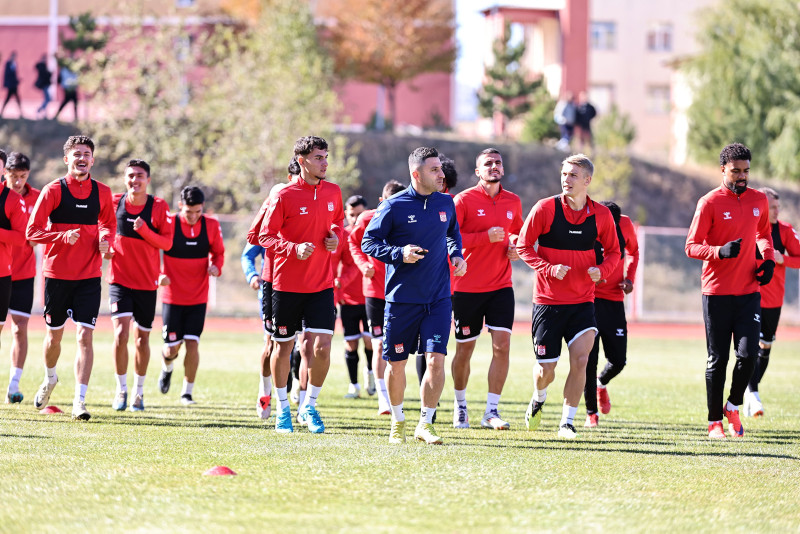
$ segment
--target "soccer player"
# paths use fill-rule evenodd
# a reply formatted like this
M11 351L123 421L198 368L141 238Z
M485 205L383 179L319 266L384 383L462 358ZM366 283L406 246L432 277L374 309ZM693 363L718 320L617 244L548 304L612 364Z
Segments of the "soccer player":
M758 417L765 415L759 391L759 384L766 370L779 321L784 297L786 268L800 268L800 241L792 226L788 223L778 220L780 209L780 196L773 188L764 187L758 190L765 194L768 202L771 231L776 266L772 280L760 288L761 298L761 313L759 351L744 399L744 415Z
M314 348L307 353L309 389L299 409L298 421L314 433L324 433L325 426L316 408L316 403L330 366L330 351L335 319L333 286L334 282L331 255L343 241L344 214L340 187L326 180L328 161L328 144L323 138L308 135L297 140L294 146L294 153L300 168L300 176L271 199L259 236L259 243L274 253L273 274L273 339L279 343L278 352L271 357L272 373L280 406L276 421L276 432L281 433L293 432L286 377L290 367L290 358L296 335L304 325L308 339L304 342Z
M28 324L33 303L36 262L33 243L25 241L20 245L12 246L11 291L8 313L12 326L11 365L10 379L5 402L13 403L22 401L23 395L19 390L19 382L28 351ZM24 220L26 225L29 216L41 191L30 186L27 182L30 172L30 159L25 155L14 151L9 157L4 173L6 185L22 197L24 204Z
M171 248L163 253L163 272L158 283L166 287L162 296L162 335L164 343L162 351L162 368L159 379L159 389L164 394L168 393L175 360L178 356L181 345L185 343L184 369L185 373L181 394L181 403L186 406L193 405L193 389L199 364L199 340L204 327L209 289L209 276L219 277L224 263L224 246L220 225L217 220L203 214L205 197L201 189L195 186L186 186L181 192L181 200L178 213L174 218Z
M350 382L345 398L355 399L360 397L361 387L358 380L358 368L359 358L358 351L359 339L364 339L367 374L367 393L371 396L376 393L376 388L372 362L373 352L368 331L368 320L366 311L361 272L355 263L348 245L349 237L355 226L356 219L367 207L366 199L359 195L352 195L345 203L345 215L348 225L344 230L345 243L336 250L333 258L339 257L337 277L335 283L338 304L339 303L342 326L344 331L345 359Z
M541 422L542 408L547 396L547 388L554 379L563 339L567 342L570 365L564 388L564 400L558 436L567 439L574 439L577 435L574 425L574 419L586 380L586 365L597 331L593 301L595 284L602 279L608 279L620 260L620 250L612 215L608 208L590 199L587 192L595 168L590 159L581 153L567 157L562 163L561 174L562 194L538 201L529 214L520 233L517 246L518 254L535 272L534 300L532 334L537 363L534 367L534 393L526 413L526 425L529 430L536 430ZM597 265L594 246L598 240L604 248L602 264Z
M35 409L40 409L46 406L58 381L56 366L60 355L65 323L69 316L77 326L77 355L75 365L75 397L73 402L72 419L87 420L91 417L85 406L85 398L93 364L93 332L100 307L102 255L108 252L114 237L116 223L110 188L92 178L90 173L94 160L94 142L89 136L70 136L64 146L64 161L67 166L67 175L46 185L39 196L29 220L26 232L27 241L45 244L42 272L45 279L45 298L44 315L47 328L43 346L46 376L34 400Z
M447 259L451 257L457 277L465 274L468 265L462 256L461 238L452 197L440 192L444 178L437 149L422 146L411 153L408 160L412 183L406 190L383 201L378 207L364 234L361 247L365 253L387 264L386 271L386 299L383 358L388 361L387 385L392 413L390 443L405 442L405 420L403 404L406 381L405 371L408 355L420 351L426 354L427 368L420 388L421 416L415 431L415 439L431 444L442 444L442 438L436 434L432 419L444 385L444 362L449 338L452 307L450 297L450 276Z
M387 363L383 358L383 340L385 297L385 273L386 269L384 263L363 253L361 245L365 231L376 210L365 210L357 219L354 228L348 237L348 244L353 259L363 276L363 291L373 352L373 369L377 376L378 404L378 415L391 415L391 406L385 381L385 371ZM384 186L379 203L406 189L400 182L392 180Z
M110 251L105 257L111 260L108 271L109 293L109 304L114 332L114 345L116 391L112 406L115 410L121 411L126 409L128 402L127 372L129 358L128 345L132 318L136 326L135 339L135 395L130 407L130 411L144 411L143 397L145 377L151 354L149 340L155 314L160 266L160 251L172 247L174 229L167 202L146 192L151 179L149 163L140 159L131 159L123 170L126 193L113 195L113 200L116 219L116 235Z
M612 408L607 388L608 383L621 372L626 363L627 347L627 324L624 305L624 296L632 291L639 258L638 242L634 226L629 217L622 215L618 205L609 201L600 202L610 210L614 219L621 255L621 260L609 278L600 280L595 288L595 315L598 331L589 358L586 370L586 382L584 393L587 416L584 426L588 428L597 427L599 419L598 412L598 403L603 414L608 414ZM607 363L601 374L597 375L599 348L601 339ZM596 242L595 249L598 264L603 261L603 246Z
M706 384L709 438L722 439L726 437L722 423L723 414L727 420L731 437L741 437L744 433L738 409L751 376L758 352L758 342L761 325L761 301L758 285L768 284L773 275L775 263L766 194L748 187L751 153L744 144L734 143L723 148L720 154L721 186L704 195L698 202L686 241L685 250L688 257L703 260L702 275L702 297L708 356L706 370ZM736 359L727 403L723 403L726 371L732 337L735 346ZM759 267L754 252L756 246L765 260Z
M452 373L455 393L453 423L454 428L469 428L466 393L470 370L470 361L485 321L492 340L492 358L488 374L488 394L481 427L500 430L510 429L510 425L500 417L498 410L499 400L508 374L511 332L513 326L515 302L511 276L511 261L520 259L516 251L516 242L523 222L521 202L518 196L504 189L501 184L504 173L502 156L496 148L487 148L477 156L475 172L479 179L478 184L458 194L455 198L455 207L462 238L463 252L470 269L468 274L454 279L453 310L455 325L456 350L452 363Z

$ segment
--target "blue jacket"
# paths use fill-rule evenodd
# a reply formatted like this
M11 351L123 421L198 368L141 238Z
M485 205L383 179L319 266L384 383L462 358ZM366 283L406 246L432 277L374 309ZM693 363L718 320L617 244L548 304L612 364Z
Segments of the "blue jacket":
M255 263L256 258L260 256L263 262L265 251L265 249L259 245L253 245L248 243L244 249L241 258L241 264L248 284L252 281L253 277L261 275L257 269ZM259 286L258 293L258 297L260 301L262 297L262 288Z
M462 257L462 243L453 200L449 195L436 192L428 196L422 196L410 185L406 190L396 194L382 202L367 227L361 245L365 253L387 264L386 275L386 302L428 304L451 296L448 258ZM409 244L419 246L429 251L425 257L412 264L403 262L403 247Z

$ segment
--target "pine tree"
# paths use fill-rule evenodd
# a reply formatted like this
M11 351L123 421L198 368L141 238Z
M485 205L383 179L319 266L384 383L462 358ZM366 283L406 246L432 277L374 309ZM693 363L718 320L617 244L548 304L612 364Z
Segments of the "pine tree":
M541 77L531 80L521 61L526 49L525 42L521 42L517 45L511 45L511 31L510 24L506 24L502 38L496 40L493 46L494 56L494 64L485 68L486 81L478 92L478 109L481 116L486 117L492 117L500 115L502 119L499 134L504 135L506 126L508 122L528 112L532 104L532 96L543 84Z

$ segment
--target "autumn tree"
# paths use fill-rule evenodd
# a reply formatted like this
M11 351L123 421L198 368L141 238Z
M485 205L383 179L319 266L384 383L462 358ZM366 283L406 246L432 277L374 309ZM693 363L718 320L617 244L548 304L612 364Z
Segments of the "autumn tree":
M452 71L456 55L454 36L455 28L452 0L349 0L331 0L328 8L332 21L325 30L329 50L334 59L336 72L339 77L382 85L386 90L391 118L396 125L396 89L401 82L408 81L424 73Z
M494 60L492 64L485 67L485 82L477 93L478 101L478 111L482 117L501 117L498 134L505 134L506 124L512 120L525 114L531 109L533 95L543 95L539 89L543 86L542 77L532 78L523 66L522 61L526 48L524 40L515 45L511 44L511 26L507 23L504 28L503 36L495 41L493 45Z

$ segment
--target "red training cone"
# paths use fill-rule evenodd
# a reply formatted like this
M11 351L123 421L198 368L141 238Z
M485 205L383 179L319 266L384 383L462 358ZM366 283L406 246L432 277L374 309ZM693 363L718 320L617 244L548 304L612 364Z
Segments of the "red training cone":
M56 406L48 406L38 412L41 413L39 414L46 415L59 414L64 412L61 409Z
M216 466L206 471L204 475L215 476L234 475L238 474L226 466Z

